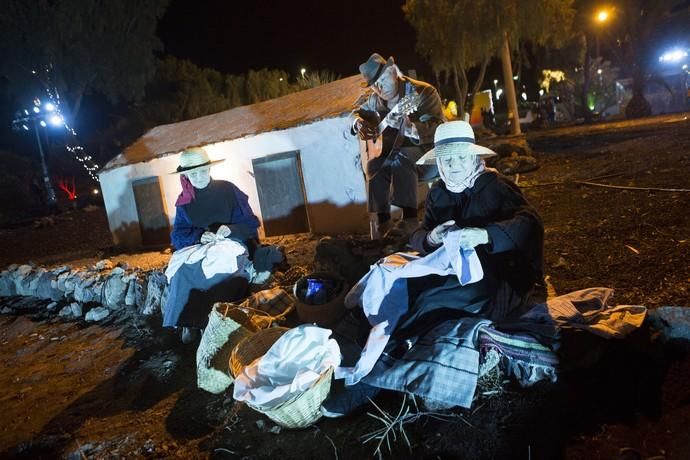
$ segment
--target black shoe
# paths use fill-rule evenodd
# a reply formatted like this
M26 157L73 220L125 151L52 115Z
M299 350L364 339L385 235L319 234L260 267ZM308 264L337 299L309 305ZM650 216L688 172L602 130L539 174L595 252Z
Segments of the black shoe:
M181 334L181 339L184 344L189 344L194 342L198 339L199 335L199 330L195 328L183 327Z

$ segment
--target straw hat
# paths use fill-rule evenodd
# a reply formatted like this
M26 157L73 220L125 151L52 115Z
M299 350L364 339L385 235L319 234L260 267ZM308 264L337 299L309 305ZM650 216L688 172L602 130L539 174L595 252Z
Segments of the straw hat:
M438 126L435 132L434 141L434 148L422 156L416 163L420 165L432 165L436 164L436 158L446 156L467 154L478 155L484 159L498 154L485 147L476 144L473 129L469 123L462 121L451 121Z
M170 174L183 173L197 168L210 165L224 161L224 159L211 161L208 155L204 149L199 147L195 147L184 150L180 156L179 160L179 164L176 170Z
M388 67L394 65L394 61L393 57L389 57L388 60L384 59L379 53L373 53L366 62L362 63L359 67L360 75L366 80L360 85L363 87L371 86L381 75Z

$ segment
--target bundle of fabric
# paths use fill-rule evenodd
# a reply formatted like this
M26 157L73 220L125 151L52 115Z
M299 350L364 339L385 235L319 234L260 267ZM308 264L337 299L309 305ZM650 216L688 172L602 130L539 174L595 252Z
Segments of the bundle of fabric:
M530 386L539 381L546 380L553 382L557 382L557 374L558 358L553 349L546 346L532 336L524 333L510 334L499 331L491 327L483 327L479 330L478 339L478 344L481 356L483 360L493 352L500 358L498 364L506 375L514 378L524 387Z

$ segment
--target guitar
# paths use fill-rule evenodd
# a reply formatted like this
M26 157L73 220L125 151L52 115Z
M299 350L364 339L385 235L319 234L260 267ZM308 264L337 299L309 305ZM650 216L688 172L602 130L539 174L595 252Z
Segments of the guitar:
M366 140L366 147L362 155L362 167L366 175L366 164L371 160L380 157L383 153L383 144L382 133L387 127L392 126L398 128L400 126L393 126L392 120L399 115L406 116L417 110L422 98L414 89L410 94L404 96L397 103L377 126L378 137L375 139ZM360 110L360 116L365 119L369 117L364 112L371 114L373 112ZM375 116L379 118L378 113L374 112Z

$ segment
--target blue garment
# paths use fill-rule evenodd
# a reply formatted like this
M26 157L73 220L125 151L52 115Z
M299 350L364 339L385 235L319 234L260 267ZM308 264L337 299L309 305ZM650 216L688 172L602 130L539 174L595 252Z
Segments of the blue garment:
M188 246L199 243L201 235L206 231L215 231L220 223L227 225L233 230L234 236L244 241L258 238L257 230L259 223L248 202L248 196L231 182L220 180L212 180L206 188L195 190L196 198L193 202L186 205L176 207L176 214L171 235L172 244L177 250ZM204 208L203 212L195 212L201 204Z

